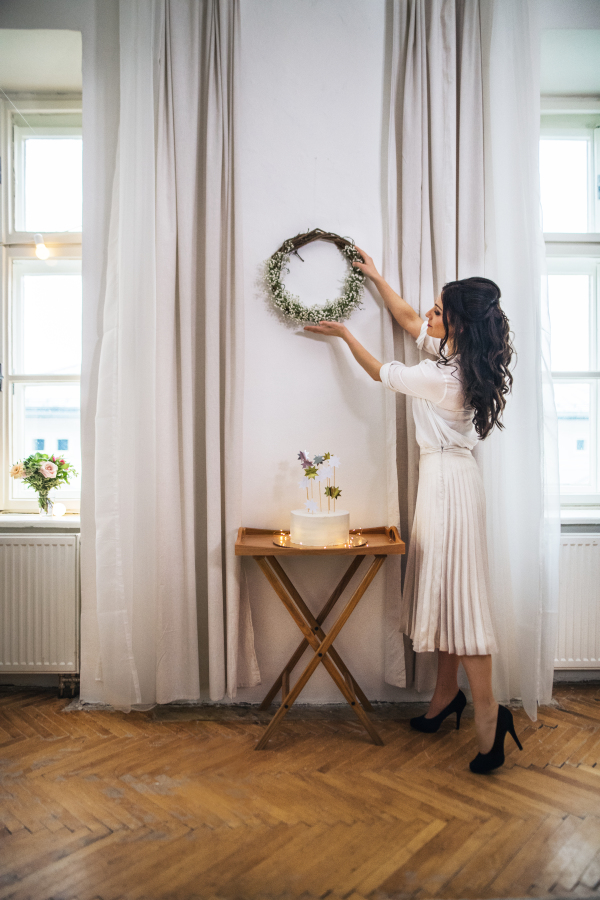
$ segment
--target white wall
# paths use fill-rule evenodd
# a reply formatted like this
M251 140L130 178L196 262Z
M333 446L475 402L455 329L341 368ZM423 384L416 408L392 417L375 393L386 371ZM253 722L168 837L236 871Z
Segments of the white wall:
M82 47L81 32L68 30L28 29L11 29L0 30L0 87L5 91L47 91L50 84L56 92L82 92Z
M263 263L285 239L315 226L351 237L380 263L382 250L382 211L381 202L386 0L294 0L293 4L274 0L242 0L242 48L243 113L240 160L243 195L246 314L246 389L245 393L243 522L252 527L289 527L289 510L301 505L299 450L330 451L340 456L339 483L352 526L386 525L383 388L359 368L341 340L308 334L281 321L269 305L261 280ZM299 641L300 633L253 561L245 559L263 686L238 692L240 701L261 698ZM352 671L372 698L397 698L401 692L383 684L382 573L370 588L337 642L340 652L352 661ZM300 251L305 263L293 258L286 284L308 304L338 296L345 265L336 248L320 243ZM314 610L333 587L350 560L292 559L283 564ZM353 315L348 326L377 358L382 358L382 304L377 294L365 290L364 308ZM301 701L337 701L342 697L322 668L301 695Z
M541 36L541 70L540 89L542 95L553 95L596 96L600 94L600 28L592 29L543 29ZM598 2L598 23L600 26L600 2Z

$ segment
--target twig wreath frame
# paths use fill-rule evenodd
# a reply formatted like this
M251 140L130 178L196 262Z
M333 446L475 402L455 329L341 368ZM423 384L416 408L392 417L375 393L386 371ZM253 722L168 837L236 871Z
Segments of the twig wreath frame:
M317 324L321 321L340 321L348 318L355 309L360 307L365 276L360 270L352 266L353 261L364 262L353 242L337 234L324 231L318 228L297 235L283 242L280 248L266 261L266 283L274 306L287 318L295 322ZM348 261L350 268L343 285L342 296L335 300L328 301L322 306L315 305L311 307L304 306L298 297L289 292L283 282L283 273L289 271L287 267L292 253L296 254L299 258L298 249L317 240L322 240L335 244Z

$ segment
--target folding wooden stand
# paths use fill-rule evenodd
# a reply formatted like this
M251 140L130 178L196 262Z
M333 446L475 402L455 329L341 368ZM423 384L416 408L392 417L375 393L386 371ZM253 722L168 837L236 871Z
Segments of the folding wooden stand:
M260 708L267 709L281 689L282 700L279 708L255 749L264 749L269 739L300 694L320 663L324 665L344 697L356 714L375 744L382 745L382 741L367 714L371 707L361 688L333 646L333 642L368 588L389 554L404 554L405 546L395 527L362 529L361 533L367 540L366 545L359 547L348 546L332 548L301 548L276 546L274 542L283 532L262 529L240 528L235 549L236 555L253 557L303 634L303 639L266 696ZM279 563L278 557L287 556L354 556L352 562L333 592L315 618ZM340 598L365 556L373 556L372 562L354 593L327 635L321 626ZM309 645L314 650L314 655L293 687L290 688L290 675Z

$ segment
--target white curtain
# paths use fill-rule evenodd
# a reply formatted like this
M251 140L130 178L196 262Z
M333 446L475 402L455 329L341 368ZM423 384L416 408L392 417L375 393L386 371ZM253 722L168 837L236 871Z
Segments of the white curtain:
M551 701L556 640L560 514L556 417L550 371L547 297L542 292L544 253L539 192L539 125L540 117L539 50L540 30L538 0L481 0L482 39L484 50L485 190L486 274L501 286L504 306L514 332L518 361L514 371L515 385L505 413L506 434L496 434L480 448L489 506L488 538L492 553L492 576L495 588L496 626L502 651L495 662L497 691L502 699L520 697L529 716L535 720L537 705Z
M82 544L96 578L82 581L82 700L106 703L121 709L200 697L202 672L213 700L259 680L247 597L240 607L239 567L232 552L240 516L241 401L243 368L239 228L235 213L234 172L234 117L238 7L224 0L120 0L120 74L119 137L114 178L104 300L97 344L86 347L89 390L97 379L97 392L85 401L96 406L95 420L86 417L83 438L89 449L83 500Z
M478 448L488 497L488 535L494 596L494 617L500 648L494 667L496 692L501 701L521 697L530 716L535 717L537 702L547 702L551 695L558 547L552 441L544 447L544 428L552 432L553 399L543 367L541 284L542 238L539 219L537 140L539 124L535 7L529 0L395 0L393 10L392 82L388 164L388 231L384 275L423 317L446 281L484 274L499 283L519 354L514 387L505 418L506 430L489 438ZM409 398L396 399L396 454L403 535L410 533L418 481L418 454ZM419 654L414 662L414 683L419 691L432 688L435 677L434 654ZM413 340L393 325L395 357L412 365L421 358Z

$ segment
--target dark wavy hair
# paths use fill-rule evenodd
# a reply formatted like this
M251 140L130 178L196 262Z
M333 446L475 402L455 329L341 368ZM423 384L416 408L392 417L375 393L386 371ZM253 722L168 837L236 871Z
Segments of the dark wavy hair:
M442 290L443 321L445 329L445 335L440 344L440 365L458 364L466 406L474 409L473 422L477 433L482 440L495 428L503 429L501 418L506 402L506 396L511 390L513 379L509 367L515 352L510 337L509 321L499 305L501 293L497 285L491 280L481 277L473 277L447 283ZM445 349L448 343L450 329L452 329L452 352L446 356Z

